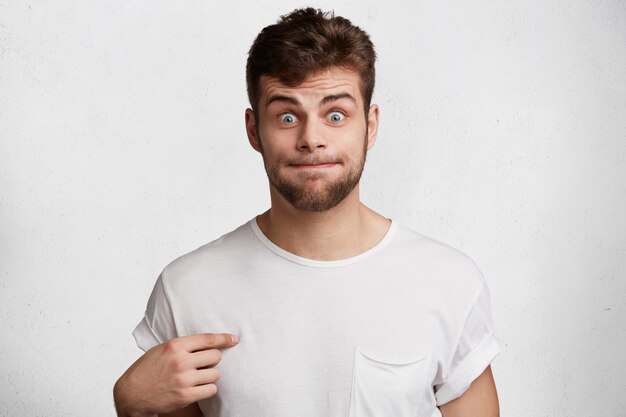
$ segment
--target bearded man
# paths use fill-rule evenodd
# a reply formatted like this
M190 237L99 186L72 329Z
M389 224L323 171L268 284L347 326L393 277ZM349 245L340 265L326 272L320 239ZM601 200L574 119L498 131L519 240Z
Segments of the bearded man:
M118 416L143 416L404 417L493 417L499 415L497 395L490 364L499 352L490 306L489 292L479 269L464 253L409 229L369 209L359 199L359 183L368 151L375 144L380 108L371 102L375 77L375 51L367 34L344 18L309 8L295 11L262 30L250 49L247 65L247 86L251 107L245 111L246 132L251 146L261 154L269 182L271 208L233 231L169 263L157 279L143 319L132 334L145 354L124 373L113 388Z

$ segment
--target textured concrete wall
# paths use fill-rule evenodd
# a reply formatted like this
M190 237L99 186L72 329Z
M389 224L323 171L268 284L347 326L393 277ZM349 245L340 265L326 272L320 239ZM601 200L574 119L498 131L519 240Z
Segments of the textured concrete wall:
M261 1L251 10L247 2L78 1L48 2L0 1L0 335L0 416L112 416L112 383L139 354L130 333L141 317L153 282L166 263L244 222L268 206L267 184L259 157L247 144L242 121L245 106L244 64L248 47L259 29L302 3ZM317 2L314 6L333 8L370 32L380 56L375 100L381 107L381 127L377 144L370 153L362 186L364 201L379 212L469 253L483 270L491 289L496 323L503 350L493 365L504 417L626 416L626 355L626 219L626 4L622 1L433 1L391 1Z

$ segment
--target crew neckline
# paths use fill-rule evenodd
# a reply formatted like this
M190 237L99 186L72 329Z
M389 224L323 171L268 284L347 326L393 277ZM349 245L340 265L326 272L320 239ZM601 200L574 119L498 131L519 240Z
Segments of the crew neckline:
M266 237L259 227L255 216L248 223L259 241L268 249L277 255L285 259L298 264L311 267L322 268L330 268L348 265L354 263L370 256L387 245L397 230L397 222L390 218L391 223L384 237L374 246L366 251L354 256L344 259L328 261L314 260L296 255L281 248Z

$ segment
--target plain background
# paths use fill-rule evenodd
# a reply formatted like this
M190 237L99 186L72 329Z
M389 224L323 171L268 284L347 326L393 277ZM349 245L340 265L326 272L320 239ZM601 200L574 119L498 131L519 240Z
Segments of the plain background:
M0 416L113 416L112 388L115 381L140 354L130 333L141 318L153 283L165 264L243 223L268 208L268 189L260 157L248 145L244 131L245 88L244 69L248 48L260 29L303 3L296 2L134 1L80 1L54 2L0 1ZM456 247L470 255L483 270L490 288L501 353L493 364L503 416L626 417L626 283L626 3L622 1L433 1L389 1L315 2L313 6L332 9L364 28L374 40L379 58L375 101L382 108L378 142L369 154L362 183L362 200L374 209L414 229Z

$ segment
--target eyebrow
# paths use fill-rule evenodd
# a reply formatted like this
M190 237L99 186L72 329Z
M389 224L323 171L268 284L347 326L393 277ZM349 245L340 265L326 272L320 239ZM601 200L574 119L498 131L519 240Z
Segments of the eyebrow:
M274 102L284 102L289 103L295 105L299 105L300 103L298 100L292 97L281 95L273 95L269 97L268 97L265 104L265 107L267 107Z
M283 102L295 105L299 105L301 104L296 98L288 96L282 95L272 95L266 100L265 107L267 107L271 104L275 102ZM341 93L337 94L326 96L320 101L320 105L325 105L331 102L337 101L343 99L348 99L356 104L357 102L355 98L351 94L347 93Z
M334 101L337 101L342 99L346 99L346 98L357 104L356 100L353 96L348 93L339 93L339 94L327 96L322 99L320 103L322 105L324 105Z

